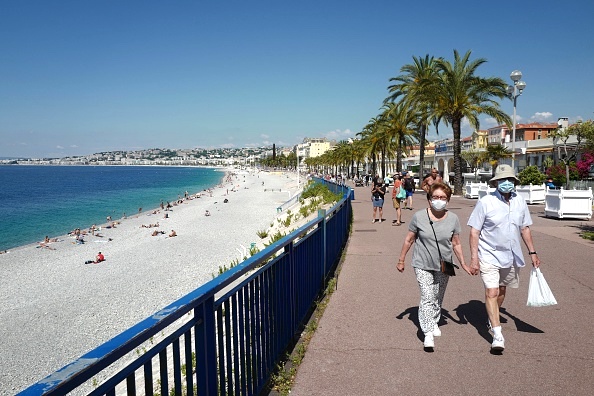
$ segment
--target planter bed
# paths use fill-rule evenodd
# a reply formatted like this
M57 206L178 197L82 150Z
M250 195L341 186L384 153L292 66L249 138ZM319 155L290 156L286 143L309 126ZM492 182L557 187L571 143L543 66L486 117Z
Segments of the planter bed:
M593 198L592 189L584 190L565 190L562 188L558 190L547 189L545 196L545 216L559 218L573 218L589 220L592 216L592 208Z

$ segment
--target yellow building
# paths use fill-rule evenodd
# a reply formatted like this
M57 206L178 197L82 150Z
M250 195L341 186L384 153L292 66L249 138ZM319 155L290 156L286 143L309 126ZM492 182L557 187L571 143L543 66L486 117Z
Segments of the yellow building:
M487 130L481 130L477 131L475 130L472 135L472 149L476 150L485 149L488 145L488 134Z
M305 138L301 144L297 145L296 150L298 156L304 158L309 158L318 157L331 149L331 143L325 138Z

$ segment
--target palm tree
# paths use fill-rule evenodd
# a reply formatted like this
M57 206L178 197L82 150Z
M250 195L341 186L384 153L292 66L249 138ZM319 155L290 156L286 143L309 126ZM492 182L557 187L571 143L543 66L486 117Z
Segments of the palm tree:
M486 151L482 154L485 156L481 159L484 161L489 161L492 167L492 175L494 176L495 170L501 159L506 158L511 158L512 152L507 148L500 144L495 145L491 145L487 146Z
M496 77L483 78L475 75L477 68L487 61L483 57L470 62L471 50L462 56L454 49L454 64L444 59L437 59L434 64L438 72L434 78L423 84L421 96L424 97L423 102L430 103L430 117L434 118L439 122L443 121L446 126L452 125L454 140L454 193L458 195L462 193L461 142L460 143L462 118L466 118L474 129L480 129L479 115L485 113L501 123L511 124L510 117L500 109L499 103L491 98L495 97L500 99L506 97L506 89L507 85L503 79Z
M372 173L374 176L377 172L377 160L379 156L377 152L382 150L382 130L381 121L376 117L371 119L369 123L365 126L362 132L358 133L362 139L366 141L365 147L366 146L368 155L372 158Z
M353 162L352 146L350 145L348 141L341 141L337 143L337 144L331 152L333 160L335 165L339 167L339 171L336 173L340 173L340 168L346 167L348 169L350 164Z
M397 104L393 103L389 103L384 106L384 111L381 116L385 126L385 130L390 142L389 148L393 150L395 147L396 153L396 166L398 170L402 170L402 161L403 153L407 153L416 141L414 126L414 121L416 121L416 114L407 107L406 102L400 102Z
M352 145L352 149L354 161L356 162L356 173L357 177L360 177L359 170L361 163L364 161L365 157L365 145L363 141L359 139L354 139Z
M400 70L402 74L389 80L396 83L389 86L388 90L391 94L384 102L393 102L400 97L408 103L408 107L419 116L418 122L419 142L420 149L419 158L420 167L419 172L422 175L424 166L424 155L426 140L426 134L431 120L429 116L430 112L429 109L430 103L426 102L421 88L436 77L435 61L434 57L427 54L424 58L413 56L413 63L404 65Z
M465 160L474 173L475 177L474 178L476 183L479 169L482 164L486 159L486 152L483 150L478 150L472 149L465 151L461 152L461 156L463 160Z

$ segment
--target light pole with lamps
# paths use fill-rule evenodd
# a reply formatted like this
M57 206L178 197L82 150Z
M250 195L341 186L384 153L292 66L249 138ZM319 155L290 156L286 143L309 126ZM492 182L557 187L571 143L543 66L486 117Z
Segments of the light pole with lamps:
M512 140L512 167L515 172L515 151L516 129L516 105L517 99L522 93L526 86L526 82L521 81L522 75L521 71L515 70L509 75L513 82L513 86L507 86L507 92L508 96L513 100L513 113Z

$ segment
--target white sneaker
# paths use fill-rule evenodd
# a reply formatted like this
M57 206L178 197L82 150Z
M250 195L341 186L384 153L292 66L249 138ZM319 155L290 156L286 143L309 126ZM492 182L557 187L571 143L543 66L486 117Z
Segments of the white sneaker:
M425 333L424 342L424 347L427 348L434 348L434 337L433 333L429 332L430 333Z
M442 333L438 325L436 323L433 331L433 336L438 337L442 335Z
M504 339L502 335L494 335L492 344L491 349L497 351L503 351L505 347L504 344Z

